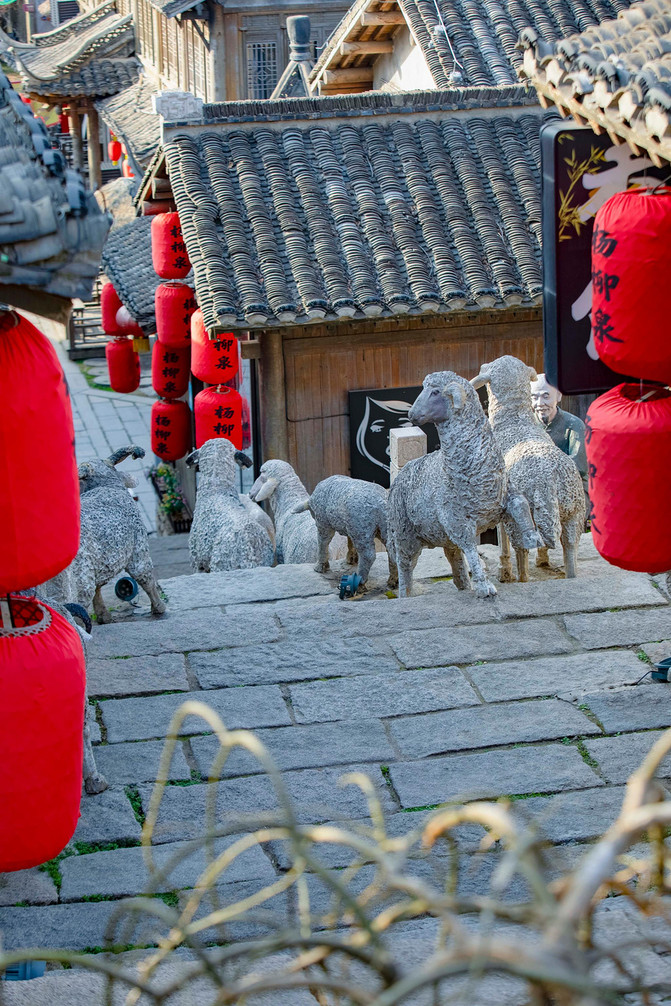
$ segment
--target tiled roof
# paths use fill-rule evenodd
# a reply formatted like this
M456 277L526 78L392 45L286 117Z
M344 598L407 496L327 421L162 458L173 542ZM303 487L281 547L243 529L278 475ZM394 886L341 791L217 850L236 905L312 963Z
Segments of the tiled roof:
M46 85L78 72L93 59L117 62L120 58L130 56L134 49L134 33L131 15L120 15L115 12L113 2L108 2L68 22L53 31L35 36L32 43L19 43L0 30L0 56L20 72L24 86L30 89L35 85L42 85L40 93L46 93ZM106 70L111 72L113 68L107 65ZM98 84L102 83L102 77L98 77ZM103 93L111 93L108 87ZM90 90L84 93L98 93ZM133 81L125 80L126 85Z
M156 288L161 281L153 269L151 249L151 217L144 216L112 228L102 253L102 270L114 286L120 298L136 321L148 332L155 331L154 297Z
M110 223L109 218L101 212L92 194L86 191L78 174L66 168L61 153L52 149L44 124L34 116L11 87L6 77L0 73L0 298L3 284L18 287L27 287L64 298L88 298L99 269L101 251Z
M671 4L666 0L641 0L619 15L617 20L593 27L578 35L573 35L554 45L547 45L532 31L523 34L524 56L523 75L532 81L545 104L552 101L578 118L649 151L655 161L671 160Z
M253 103L231 103L231 120L214 127L208 121L190 130L170 131L165 148L171 183L195 276L196 292L208 327L269 327L311 320L398 315L535 304L541 295L539 137L540 109L488 107L482 88L472 111L466 95L456 111L454 94L384 94L264 103L265 121L250 121ZM523 99L520 89L510 88L507 97Z
M160 117L153 112L151 98L158 90L146 76L141 75L137 82L111 97L96 103L96 107L104 121L112 131L126 146L138 167L144 170L153 156L160 143Z
M365 13L387 13L399 8L425 58L437 87L496 85L506 85L514 82L522 60L517 44L521 32L530 26L545 43L588 29L604 20L614 18L629 6L631 0L399 0L393 6L386 0L358 0L332 34L311 75L311 80L316 80L333 59L345 39L374 41L393 37L394 26L365 26ZM353 55L339 59L337 65L344 67L359 65L363 57Z
M177 16L192 8L197 6L200 0L150 0L151 5L163 14L166 18L172 18Z
M94 59L77 69L46 81L32 79L23 74L24 85L31 93L39 95L60 95L64 97L116 95L119 91L129 88L139 77L141 65L135 56L114 59L104 58Z

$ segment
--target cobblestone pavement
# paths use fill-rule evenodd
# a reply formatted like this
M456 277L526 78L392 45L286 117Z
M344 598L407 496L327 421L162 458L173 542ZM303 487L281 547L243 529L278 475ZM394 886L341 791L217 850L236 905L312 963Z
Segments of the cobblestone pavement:
M495 601L485 602L453 589L441 550L425 551L418 566L418 596L394 601L385 596L386 556L378 555L366 598L340 602L336 595L338 569L325 578L303 565L164 579L169 614L155 621L142 606L131 619L93 628L88 687L100 726L95 755L111 786L101 795L83 798L81 821L65 857L49 873L38 869L0 879L0 930L4 946L100 947L118 899L142 893L148 878L138 843L170 717L185 697L206 701L230 727L254 727L279 765L301 820L364 819L368 810L358 790L336 784L341 773L360 767L374 780L392 831L421 823L429 807L459 799L514 797L517 815L536 820L568 864L616 817L627 777L671 719L667 685L650 682L647 660L671 653L671 607L653 580L607 566L583 536L579 579L567 582L556 573L534 570L531 583L502 585ZM206 798L213 784L219 788L219 816L276 807L274 791L254 760L239 751L228 760L220 783L206 783L217 746L205 722L190 716L178 742L155 833L159 862L203 830ZM221 890L233 896L288 869L287 853L279 846L245 853ZM497 858L496 850L460 880L468 890L485 891ZM37 994L48 978L28 983L32 995L7 985L6 1003L53 1004L52 993ZM171 875L177 889L193 884L203 861L191 855ZM623 899L610 899L603 911L611 928L629 926ZM323 860L330 869L344 865L342 850L327 846ZM326 904L325 888L313 877L313 911ZM67 1003L92 1002L61 983ZM493 574L496 550L485 545L481 550ZM478 838L467 832L462 847L472 854ZM662 784L671 787L671 764L662 769ZM427 877L430 864L418 858L417 871ZM671 961L664 956L657 961L665 975ZM502 994L497 1002L520 1002Z

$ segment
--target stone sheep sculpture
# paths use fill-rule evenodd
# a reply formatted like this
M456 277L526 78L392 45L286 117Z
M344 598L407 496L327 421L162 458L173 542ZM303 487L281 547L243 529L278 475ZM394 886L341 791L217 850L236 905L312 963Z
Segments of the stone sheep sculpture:
M257 503L267 500L274 521L276 540L276 556L278 564L287 563L317 563L319 551L317 524L308 510L296 513L296 507L308 499L309 493L290 464L277 458L265 462L261 467L259 476L250 490L249 498ZM329 546L330 559L342 558L347 554L351 563L355 563L353 546L348 544L340 535L335 535Z
M361 580L361 588L365 585L376 554L375 539L379 539L386 547L387 541L387 490L379 485L341 475L334 475L320 482L308 498L296 506L294 512L299 513L309 510L316 523L318 535L318 561L314 568L318 572L325 573L329 568L329 544L336 532L347 537L351 546L348 556L348 562L357 564L357 573ZM389 575L388 586L395 587L397 583L397 569L391 554L389 554Z
M199 473L195 510L189 540L189 546L193 565L198 572L213 572L273 565L275 549L272 522L257 504L237 492L237 465L249 467L251 460L223 437L209 440L187 457L187 465L196 467Z
M127 490L138 484L133 476L118 471L116 466L128 457L143 458L145 453L141 447L130 445L116 451L107 459L94 459L81 463L78 468L81 506L81 533L79 550L71 565L45 585L44 592L60 601L80 604L88 613L93 608L98 623L111 622L111 615L101 597L101 588L124 570L139 583L150 599L152 613L157 616L165 613L165 604L161 597L149 550L147 534L138 507Z
M538 379L535 370L513 356L503 356L481 368L479 375L470 382L476 388L487 386L489 406L489 420L497 443L503 455L510 487L527 498L535 525L543 541L537 556L537 565L549 565L547 549L562 544L566 579L576 577L578 547L585 520L585 500L581 477L573 461L556 446L537 420L533 411L530 381ZM515 546L517 570L520 582L528 580L528 549ZM512 579L509 548L503 535L500 578L504 581Z
M398 570L400 597L409 596L412 588L413 570L423 547L442 547L452 569L454 585L461 590L471 590L470 570L475 591L482 599L495 595L497 590L488 579L478 552L478 535L504 521L514 541L534 548L539 542L526 501L519 496L509 495L503 459L474 388L465 379L450 371L431 373L424 379L422 391L407 415L415 425L436 424L441 449L406 463L390 487L388 504L390 551L394 552Z

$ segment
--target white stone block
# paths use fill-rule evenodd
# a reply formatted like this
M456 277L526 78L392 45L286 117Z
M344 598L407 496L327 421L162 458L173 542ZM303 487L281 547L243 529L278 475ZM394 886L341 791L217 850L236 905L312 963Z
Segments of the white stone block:
M176 91L162 91L152 96L152 108L155 113L161 115L165 121L186 121L202 118L203 100L189 92L174 90Z
M393 482L397 474L408 461L424 456L427 452L427 436L419 427L402 427L390 430L390 481Z

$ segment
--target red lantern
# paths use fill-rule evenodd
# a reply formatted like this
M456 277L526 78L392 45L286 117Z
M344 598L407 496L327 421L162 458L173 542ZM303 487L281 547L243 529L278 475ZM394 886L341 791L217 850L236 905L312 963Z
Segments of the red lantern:
M668 327L669 307L664 279L671 272L671 188L653 192L630 190L611 197L596 214L592 242L592 330L596 349L602 361L615 372L665 383L671 382L671 349L664 335Z
M122 393L129 393L134 391L139 387L140 379L140 361L138 353L134 351L132 342L129 338L122 336L109 341L105 349L108 368L110 385L115 392Z
M122 164L122 176L129 178L134 178L135 176L132 170L129 160L125 158Z
M152 350L152 385L158 396L165 399L181 398L186 392L188 388L190 373L190 349L188 345L184 347L167 346L156 340Z
M117 313L116 318L117 330L119 334L130 335L136 338L144 338L144 333L141 327L134 319L126 307L122 304Z
M108 148L107 148L109 160L116 163L121 157L122 151L121 144L118 140L114 139L108 143Z
M121 334L117 322L117 313L123 305L112 283L107 281L102 287L101 292L100 304L101 308L101 322L103 330L106 334L113 335Z
M191 444L191 415L189 407L185 401L164 401L160 400L153 403L151 414L151 438L152 452L166 461L174 461L183 457L189 452Z
M157 288L155 294L155 307L157 334L158 340L166 345L175 346L191 345L191 334L190 327L191 317L196 307L195 292L191 286L174 282L161 284Z
M13 626L0 626L0 803L4 809L0 831L0 872L20 870L36 866L57 856L71 839L78 821L82 786L83 723L85 704L85 661L78 631L65 619L46 605L32 598L10 597L9 605ZM51 490L48 495L50 505L56 502Z
M0 595L34 586L46 581L68 566L76 554L79 546L79 485L74 454L74 433L70 400L62 370L52 345L31 323L13 312L0 313L0 400L3 412L0 424L0 510L3 522L0 547Z
M249 403L246 397L242 397L241 402L242 439L242 450L247 450L251 445L251 416Z
M69 118L66 112L59 115L59 126L61 134L69 134L70 130Z
M216 385L231 381L237 373L239 361L237 340L232 333L221 334L210 340L204 325L202 310L196 310L191 320L192 354L191 370L196 377L206 383Z
M201 447L207 440L215 438L224 438L230 440L238 450L242 450L242 400L240 394L234 389L223 387L219 388L209 387L195 395L194 404L196 439L196 448Z
M153 218L151 227L152 245L152 258L154 270L162 279L182 279L186 277L191 269L191 265L182 233L181 223L177 212L158 214Z
M622 384L596 399L588 409L586 445L589 468L589 491L592 514L592 535L597 550L608 562L625 569L658 574L671 569L671 527L667 495L667 481L671 457L671 391L643 385L643 396L640 384Z

